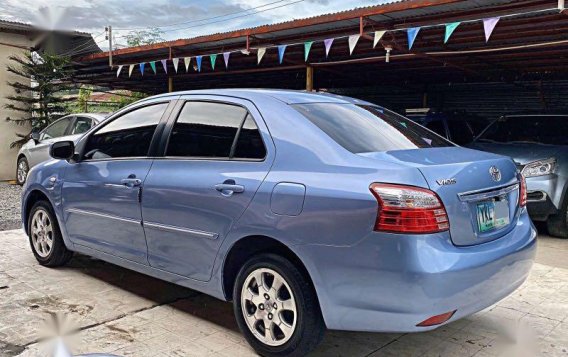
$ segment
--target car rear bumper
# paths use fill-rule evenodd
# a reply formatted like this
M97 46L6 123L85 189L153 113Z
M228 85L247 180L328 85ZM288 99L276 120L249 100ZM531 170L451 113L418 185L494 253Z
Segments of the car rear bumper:
M536 248L536 232L527 214L522 214L515 228L504 237L490 242L468 247L457 247L453 245L447 233L416 236L372 233L355 245L347 247L306 245L297 247L315 284L327 328L343 330L387 332L404 332L423 331L441 326L416 327L417 324L435 315L458 310L448 322L470 315L487 307L506 297L524 282L532 266Z

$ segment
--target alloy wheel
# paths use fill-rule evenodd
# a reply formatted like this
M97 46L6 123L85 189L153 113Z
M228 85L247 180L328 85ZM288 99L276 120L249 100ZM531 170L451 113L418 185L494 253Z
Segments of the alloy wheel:
M49 255L53 246L54 236L53 225L47 211L41 208L36 211L32 217L31 230L31 235L32 243L36 252L40 257L45 258Z
M29 169L26 160L21 160L18 162L17 173L17 178L18 182L25 182L27 177L28 171Z

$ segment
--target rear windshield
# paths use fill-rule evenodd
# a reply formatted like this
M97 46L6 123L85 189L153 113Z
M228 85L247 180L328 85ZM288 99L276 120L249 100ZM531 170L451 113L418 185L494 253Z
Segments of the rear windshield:
M481 136L477 140L479 141L509 143L535 143L557 145L568 145L568 116L523 116L521 117L506 117L493 122Z
M341 146L353 153L360 153L410 149L453 146L453 144L432 132L402 116L379 107L364 105L329 103L311 103L291 105Z

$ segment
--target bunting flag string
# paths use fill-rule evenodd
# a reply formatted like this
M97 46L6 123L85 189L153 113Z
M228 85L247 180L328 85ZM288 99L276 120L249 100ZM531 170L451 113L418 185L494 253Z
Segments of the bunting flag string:
M124 65L120 65L118 66L117 75L116 75L118 78L122 70L123 66Z
M325 48L326 58L328 57L330 50L331 47L333 43L334 39L335 38L332 38L324 40L324 44Z
M128 76L131 77L133 70L135 66L136 65L133 64L129 65L129 67Z
M185 68L187 73L189 70L190 63L191 61L191 57L185 57L184 60Z
M483 19L484 30L485 34L486 42L488 42L491 35L496 26L500 19L500 17L495 17L491 18Z
M257 57L257 64L261 64L260 63L263 57L266 52L266 48L262 47L260 48L258 48Z
M165 72L167 75L167 61L168 60L164 59L162 60L161 61L162 65Z
M229 64L229 59L231 52L224 52L223 55L224 60L225 64L225 67L228 68Z
M145 63L143 62L139 64L139 68L142 76L144 75L144 71Z
M407 29L408 45L409 50L411 49L418 34L421 28L419 27L415 27Z
M282 64L283 59L285 52L287 46L285 45L279 45L278 48L279 63Z
M178 72L179 58L173 58L172 60L175 72L177 73Z
M375 48L378 43L382 38L386 32L386 30L381 30L383 31L375 31L374 35L373 48Z
M197 70L199 72L201 72L202 56L200 55L198 56L196 56Z
M360 35L350 35L348 39L349 47L349 51L350 55L352 54L357 43L360 37Z
M213 70L215 69L215 65L217 56L217 54L212 54L209 56L210 60L212 69Z
M155 75L157 73L156 68L156 66L155 61L151 61L150 64L151 68Z
M444 43L447 43L450 37L458 26L462 23L460 22L454 22L445 25L445 32Z
M309 41L304 43L304 52L305 62L307 62L310 50L313 43L313 41Z

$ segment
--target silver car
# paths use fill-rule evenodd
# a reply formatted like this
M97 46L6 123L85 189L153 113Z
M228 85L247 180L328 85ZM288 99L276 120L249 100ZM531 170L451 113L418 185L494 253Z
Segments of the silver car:
M39 163L50 159L49 152L49 148L51 144L57 141L74 140L78 139L81 135L104 119L108 115L95 113L79 113L65 116L54 122L40 132L33 132L30 139L18 152L16 178L18 185L24 185L28 173L31 168Z

